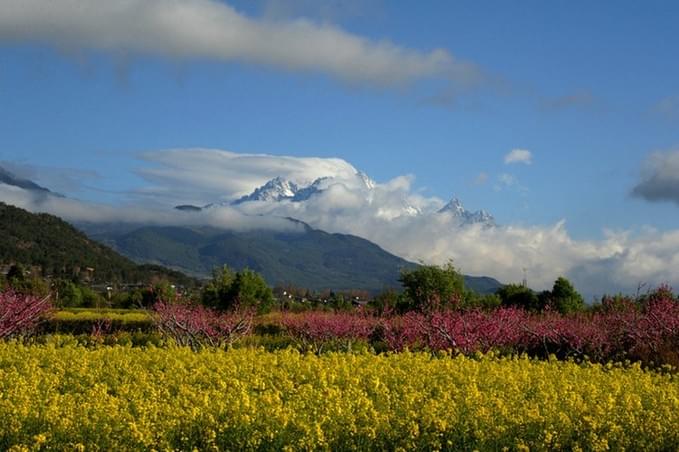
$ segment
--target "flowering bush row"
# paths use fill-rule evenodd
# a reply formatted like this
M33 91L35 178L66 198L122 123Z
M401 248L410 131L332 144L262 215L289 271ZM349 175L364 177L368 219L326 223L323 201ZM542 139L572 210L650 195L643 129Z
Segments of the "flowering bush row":
M328 353L317 356L288 349L271 353L260 349L202 350L195 353L186 347L146 348L117 347L27 346L14 341L0 343L0 450L449 450L650 450L675 450L679 440L679 383L677 376L641 370L638 366L579 365L562 361L535 361L524 358L466 357L436 357L429 353L369 354Z
M319 351L327 340L342 340L348 343L359 340L367 341L393 351L425 349L433 351L450 350L466 354L496 350L546 357L553 354L561 358L572 357L604 362L611 360L629 360L647 363L679 365L679 303L669 298L650 300L642 309L632 306L604 309L595 313L582 313L565 316L554 312L533 314L518 308L502 308L494 310L412 312L400 316L374 317L364 313L327 313L317 312L283 315L279 321L286 332L297 339L307 348Z

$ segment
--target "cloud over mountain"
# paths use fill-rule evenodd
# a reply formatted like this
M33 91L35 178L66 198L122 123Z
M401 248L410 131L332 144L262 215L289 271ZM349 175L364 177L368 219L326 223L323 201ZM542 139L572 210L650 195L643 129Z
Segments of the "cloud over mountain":
M146 166L141 172L148 182L139 191L149 194L142 206L138 200L119 207L88 203L63 198L36 196L18 187L0 184L0 199L29 210L53 213L71 221L130 222L160 225L187 225L204 224L232 229L257 229L294 230L295 225L284 217L296 218L324 231L355 234L373 241L388 251L410 260L445 264L450 258L465 274L488 275L505 282L520 282L526 269L530 286L537 289L548 288L559 275L568 276L583 293L593 295L623 291L634 292L640 283L655 285L665 282L679 286L679 279L673 270L679 265L679 230L663 232L649 228L625 231L604 231L601 239L583 240L571 237L564 221L549 225L496 225L485 221L468 221L464 219L486 218L484 211L469 212L456 200L445 206L444 200L422 194L412 188L413 176L399 176L385 182L374 182L341 159L307 158L235 153L226 151L178 149L144 154ZM653 175L664 166L675 164L676 154L656 154L648 165ZM266 185L272 190L282 190L279 196L266 193L235 205L234 201ZM215 202L212 207L196 211L179 211L171 207L186 202L200 206ZM656 180L650 175L645 181Z
M237 209L249 215L286 216L300 219L317 228L332 232L350 233L369 239L391 252L414 261L444 263L451 258L465 273L490 275L506 282L520 281L526 267L531 286L538 289L548 288L557 276L564 275L571 278L582 291L588 294L636 290L639 283L658 284L665 282L679 284L679 280L671 271L679 254L679 231L662 232L651 229L636 231L604 231L603 238L596 240L577 240L570 235L564 220L552 225L501 225L488 227L487 223L465 223L449 209L442 209L444 201L435 197L424 196L412 188L413 176L399 176L387 182L375 183L369 188L361 182L354 167L344 160L330 159L244 155L241 163L237 154L206 149L194 155L190 150L178 151L155 152L153 162L162 167L171 161L174 169L168 173L153 171L156 186L182 199L184 193L209 192L210 186L206 181L225 181L235 177L236 185L231 182L220 182L212 197L200 200L206 203L213 199L229 199L222 188L229 187L232 200L243 191L251 192L265 184L275 174L297 182L325 176L320 190L303 202L295 201L293 196L240 204ZM184 175L184 166L191 174L205 172L205 177Z
M320 72L345 81L387 86L406 83L427 78L446 79L458 86L473 84L483 77L473 64L458 60L445 49L424 51L402 47L385 40L375 40L348 32L327 23L319 24L303 19L272 20L249 17L223 2L212 0L0 0L0 41L18 41L39 42L65 49L105 51L115 54L142 54L183 59L208 59L262 64L286 70Z

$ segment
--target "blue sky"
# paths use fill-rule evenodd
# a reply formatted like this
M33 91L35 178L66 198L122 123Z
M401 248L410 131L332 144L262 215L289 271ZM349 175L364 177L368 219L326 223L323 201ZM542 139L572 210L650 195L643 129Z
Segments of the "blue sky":
M107 52L73 49L58 51L43 43L5 42L0 51L0 155L3 160L95 170L103 175L87 184L121 191L138 182L131 173L140 163L133 158L138 151L182 147L216 147L235 151L308 156L338 156L382 181L407 172L416 176L416 186L445 199L455 193L469 205L490 210L503 222L543 223L565 218L574 234L598 235L602 227L628 227L648 223L667 229L679 220L675 205L650 205L627 196L638 175L639 165L650 151L671 149L679 143L679 119L652 112L657 103L679 93L679 44L674 31L679 12L673 2L572 3L440 2L428 2L426 9L416 2L350 2L348 7L314 7L311 2L290 2L285 10L321 21L331 21L351 33L425 51L442 47L458 57L473 62L497 79L497 86L483 87L446 105L426 100L441 87L437 80L416 81L409 86L393 88L351 85L323 74L220 61L182 60L139 54L123 57ZM506 168L501 157L515 147L532 150L535 162L530 167ZM493 178L502 173L513 173L527 191L493 190ZM239 2L233 5L251 16L261 16L272 4ZM489 175L489 183L479 187L472 183L481 171Z
M134 41L134 28L129 39L105 41L94 26L71 34L73 14L66 10L78 2L58 0L47 13L38 0L0 0L0 7L20 11L0 19L0 158L72 197L114 203L126 200L130 191L148 184L138 171L155 163L139 159L140 152L182 148L216 148L235 152L310 157L340 157L382 183L405 174L414 175L413 192L445 199L457 194L470 208L489 210L504 225L550 225L565 218L569 233L576 239L601 239L604 229L635 231L647 226L671 232L679 222L678 195L672 185L659 196L630 196L652 152L671 157L679 144L679 43L676 37L679 9L677 2L603 2L369 1L228 1L228 6L262 28L295 23L303 16L313 26L335 30L378 47L384 42L408 51L425 75L412 75L403 54L392 81L388 70L365 76L371 62L335 67L332 54L320 63L295 60L294 50L272 46L252 58L245 43L241 58L225 58L206 52ZM532 164L505 164L504 158L513 148L531 151ZM183 5L214 8L216 1L186 0ZM473 68L471 75L457 75L459 60ZM433 53L441 48L451 60L439 65ZM162 8L174 0L152 0Z

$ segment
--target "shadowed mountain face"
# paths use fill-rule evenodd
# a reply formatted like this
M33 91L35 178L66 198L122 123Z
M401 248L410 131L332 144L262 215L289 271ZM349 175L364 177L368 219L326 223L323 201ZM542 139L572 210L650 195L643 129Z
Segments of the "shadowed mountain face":
M148 283L157 278L166 278L174 282L185 285L193 285L197 282L181 273L154 266L140 266L106 246L91 239L68 223L52 215L46 214L35 214L0 202L0 264L20 264L31 267L38 266L45 275L69 279L74 276L74 270L89 268L93 269L91 275L93 282L102 283Z
M367 240L354 236L342 234L331 234L305 226L304 232L281 232L261 230L242 232L220 230L206 227L164 227L148 226L126 231L99 227L90 231L91 237L103 241L134 260L164 265L198 276L208 276L214 268L225 264L237 269L248 267L262 274L270 285L291 284L316 290L329 289L337 290L358 289L377 291L390 287L400 287L398 279L402 269L413 268L417 265L389 253ZM495 279L483 277L464 277L468 287L482 293L494 292L501 285Z
M36 192L40 192L46 194L53 194L51 191L29 180L20 178L16 176L12 173L4 168L0 167L0 183L2 183L24 189Z

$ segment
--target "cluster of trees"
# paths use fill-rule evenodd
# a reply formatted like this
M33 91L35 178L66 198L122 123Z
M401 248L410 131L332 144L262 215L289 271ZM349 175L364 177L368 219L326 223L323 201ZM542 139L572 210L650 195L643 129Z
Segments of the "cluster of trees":
M236 308L254 308L259 312L265 312L272 308L274 299L272 290L261 275L247 268L236 272L224 265L221 269L216 269L213 273L213 278L204 288L201 295L201 300L203 305L221 310L232 310Z
M585 306L583 298L566 278L560 277L556 280L551 291L544 291L537 293L524 285L510 284L502 287L497 293L481 295L465 288L463 277L451 263L443 266L426 265L402 273L400 280L404 291L387 290L381 293L372 300L371 305L380 312L388 310L399 312L445 309L469 309L474 308L491 309L499 307L520 307L529 311L540 312L549 309L562 313L570 313L583 310Z
M24 267L17 265L11 267L5 278L0 280L0 286L10 286L18 292L44 296L51 292L56 305L66 307L92 307L107 306L124 308L137 307L149 307L159 300L172 301L180 296L222 311L228 311L236 307L255 308L259 313L269 311L277 301L281 309L310 309L319 308L337 310L348 310L353 308L355 299L365 300L369 294L357 291L343 293L328 291L316 294L297 288L277 289L276 296L261 275L250 269L235 271L227 266L213 270L212 278L199 289L181 291L166 278L159 278L145 286L123 291L108 291L98 292L74 278L45 280L33 275ZM585 306L583 298L566 278L560 277L555 281L552 290L536 292L522 285L512 284L504 286L495 294L480 295L466 288L463 277L451 263L443 266L425 265L401 273L400 281L403 290L388 289L373 297L369 304L378 313L481 308L486 310L501 307L517 307L534 312L541 312L547 309L566 314L583 310Z
M555 281L551 291L544 291L537 293L529 288L522 285L510 284L503 287L497 292L503 306L510 306L519 307L531 311L543 311L548 308L558 312L566 314L574 312L582 311L585 307L584 299L575 289L571 283L565 277L560 277Z

